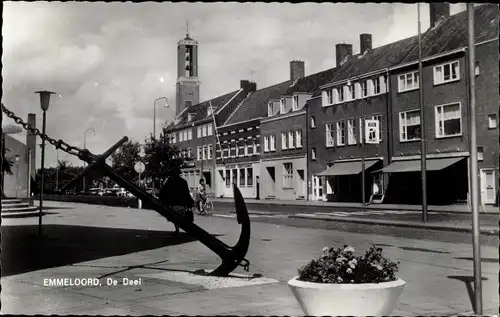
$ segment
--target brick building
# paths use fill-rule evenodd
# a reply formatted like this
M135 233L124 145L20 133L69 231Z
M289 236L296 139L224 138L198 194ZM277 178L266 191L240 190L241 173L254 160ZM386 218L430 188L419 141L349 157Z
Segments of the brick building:
M337 64L330 83L321 87L321 92L316 92L308 103L308 122L312 127L308 130L309 174L312 179L311 199L324 199L326 194L331 194L329 198L341 201L361 201L361 157L365 156L365 178L366 200L371 195L373 182L378 184L381 201L407 203L420 202L420 178L419 105L418 46L417 37L412 37L371 50L370 35L360 35L362 52L352 57L352 48L345 44L337 44ZM468 136L468 110L466 49L467 43L467 22L466 11L449 17L449 6L445 4L431 4L431 17L432 27L422 35L424 97L426 130L429 188L429 203L448 203L467 198L468 186L467 178ZM497 116L499 100L497 91L498 83L498 69L480 65L498 65L498 8L495 4L476 7L476 52L477 66L476 87L478 115L478 136L479 144L482 193L484 203L495 202L498 175L498 137ZM361 118L378 120L381 128L380 135L381 142L377 145L367 144L360 146ZM438 182L446 179L446 184Z
M207 185L207 193L212 194L215 192L214 185L216 136L215 135L214 116L216 125L221 124L245 97L254 89L254 85L248 81L242 80L240 84L240 89L224 95L185 108L180 114L176 116L174 124L168 127L166 132L168 135L171 143L176 145L182 155L189 158L193 158L182 171L182 175L187 181L191 189L196 188L202 175L202 172Z
M288 200L301 199L307 199L307 189L309 181L307 169L307 131L308 127L306 118L307 108L307 102L318 86L327 82L331 76L331 69L305 77L304 61L291 61L290 66L290 79L292 83L282 95L268 101L267 109L267 116L261 120L261 142L263 146L261 154L261 181L260 185L262 198Z
M287 81L282 83L254 91L241 103L218 130L220 143L220 147L217 150L217 170L216 177L217 197L232 197L233 193L232 184L237 184L244 198L260 198L259 186L260 166L261 145L260 138L260 120L267 115L267 105L269 100L279 98L293 82Z

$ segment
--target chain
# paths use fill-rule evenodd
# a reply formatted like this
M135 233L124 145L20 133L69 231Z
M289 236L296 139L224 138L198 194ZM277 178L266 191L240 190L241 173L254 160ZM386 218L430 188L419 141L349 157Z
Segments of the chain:
M34 135L39 136L43 140L48 142L54 146L59 149L69 154L74 155L78 157L83 160L83 158L89 158L90 152L85 149L83 150L77 147L70 145L62 140L63 139L56 140L41 132L39 129L31 127L28 123L24 122L20 117L16 116L13 112L9 110L1 103L2 110L8 117L12 119L18 124L22 126L25 130L30 131Z

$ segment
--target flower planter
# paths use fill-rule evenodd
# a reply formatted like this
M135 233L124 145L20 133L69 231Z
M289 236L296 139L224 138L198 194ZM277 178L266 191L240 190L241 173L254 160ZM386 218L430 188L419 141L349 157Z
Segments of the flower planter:
M406 282L400 279L391 282L358 284L337 284L315 283L299 281L297 276L290 280L288 284L305 314L311 316L385 316L390 315L397 303L398 299L404 288Z

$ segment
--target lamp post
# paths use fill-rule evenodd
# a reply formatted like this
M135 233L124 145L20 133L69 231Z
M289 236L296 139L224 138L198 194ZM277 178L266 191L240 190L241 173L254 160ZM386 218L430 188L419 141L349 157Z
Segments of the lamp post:
M45 139L42 138L41 164L41 177L39 212L39 221L38 234L40 238L42 235L42 219L43 201L44 179L44 170L45 148ZM40 103L43 114L42 132L45 136L46 130L46 111L48 110L50 101L50 95L56 93L49 91L37 91L34 93L38 93L40 97Z
M84 145L84 149L86 149L86 136L87 132L92 131L92 133L95 137L95 131L93 127L86 129L84 132L84 137L83 141ZM84 174L83 179L82 190L85 194L86 190L86 177ZM86 164L84 161L84 166L85 168Z
M166 103L165 103L164 107L167 108L169 107L168 102L168 98L166 97L158 97L154 102L153 108L154 108L153 128L153 134L155 144L156 142L156 108L157 102L164 99ZM155 177L153 173L152 180L152 190L154 194L155 186ZM155 155L156 153L156 145L155 148Z
M16 192L15 196L17 200L18 197L19 181L19 163L20 155L15 155L16 171L16 187L15 192Z
M55 187L56 185L55 191L58 192L59 174L58 176L59 172L59 162L58 151L56 148L56 165L57 163L56 168L56 183Z

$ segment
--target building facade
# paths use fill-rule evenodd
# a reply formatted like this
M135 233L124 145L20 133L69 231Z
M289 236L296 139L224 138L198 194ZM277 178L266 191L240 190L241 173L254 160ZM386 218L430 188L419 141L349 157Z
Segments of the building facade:
M260 164L260 159L262 152L262 148L260 126L260 120L267 115L267 104L270 99L277 98L286 92L292 81L287 81L276 85L257 90L249 95L235 110L218 130L220 143L217 151L217 179L218 197L233 197L233 191L232 184L236 184L239 188L244 198L261 199L260 191L262 182L260 178L261 169Z

